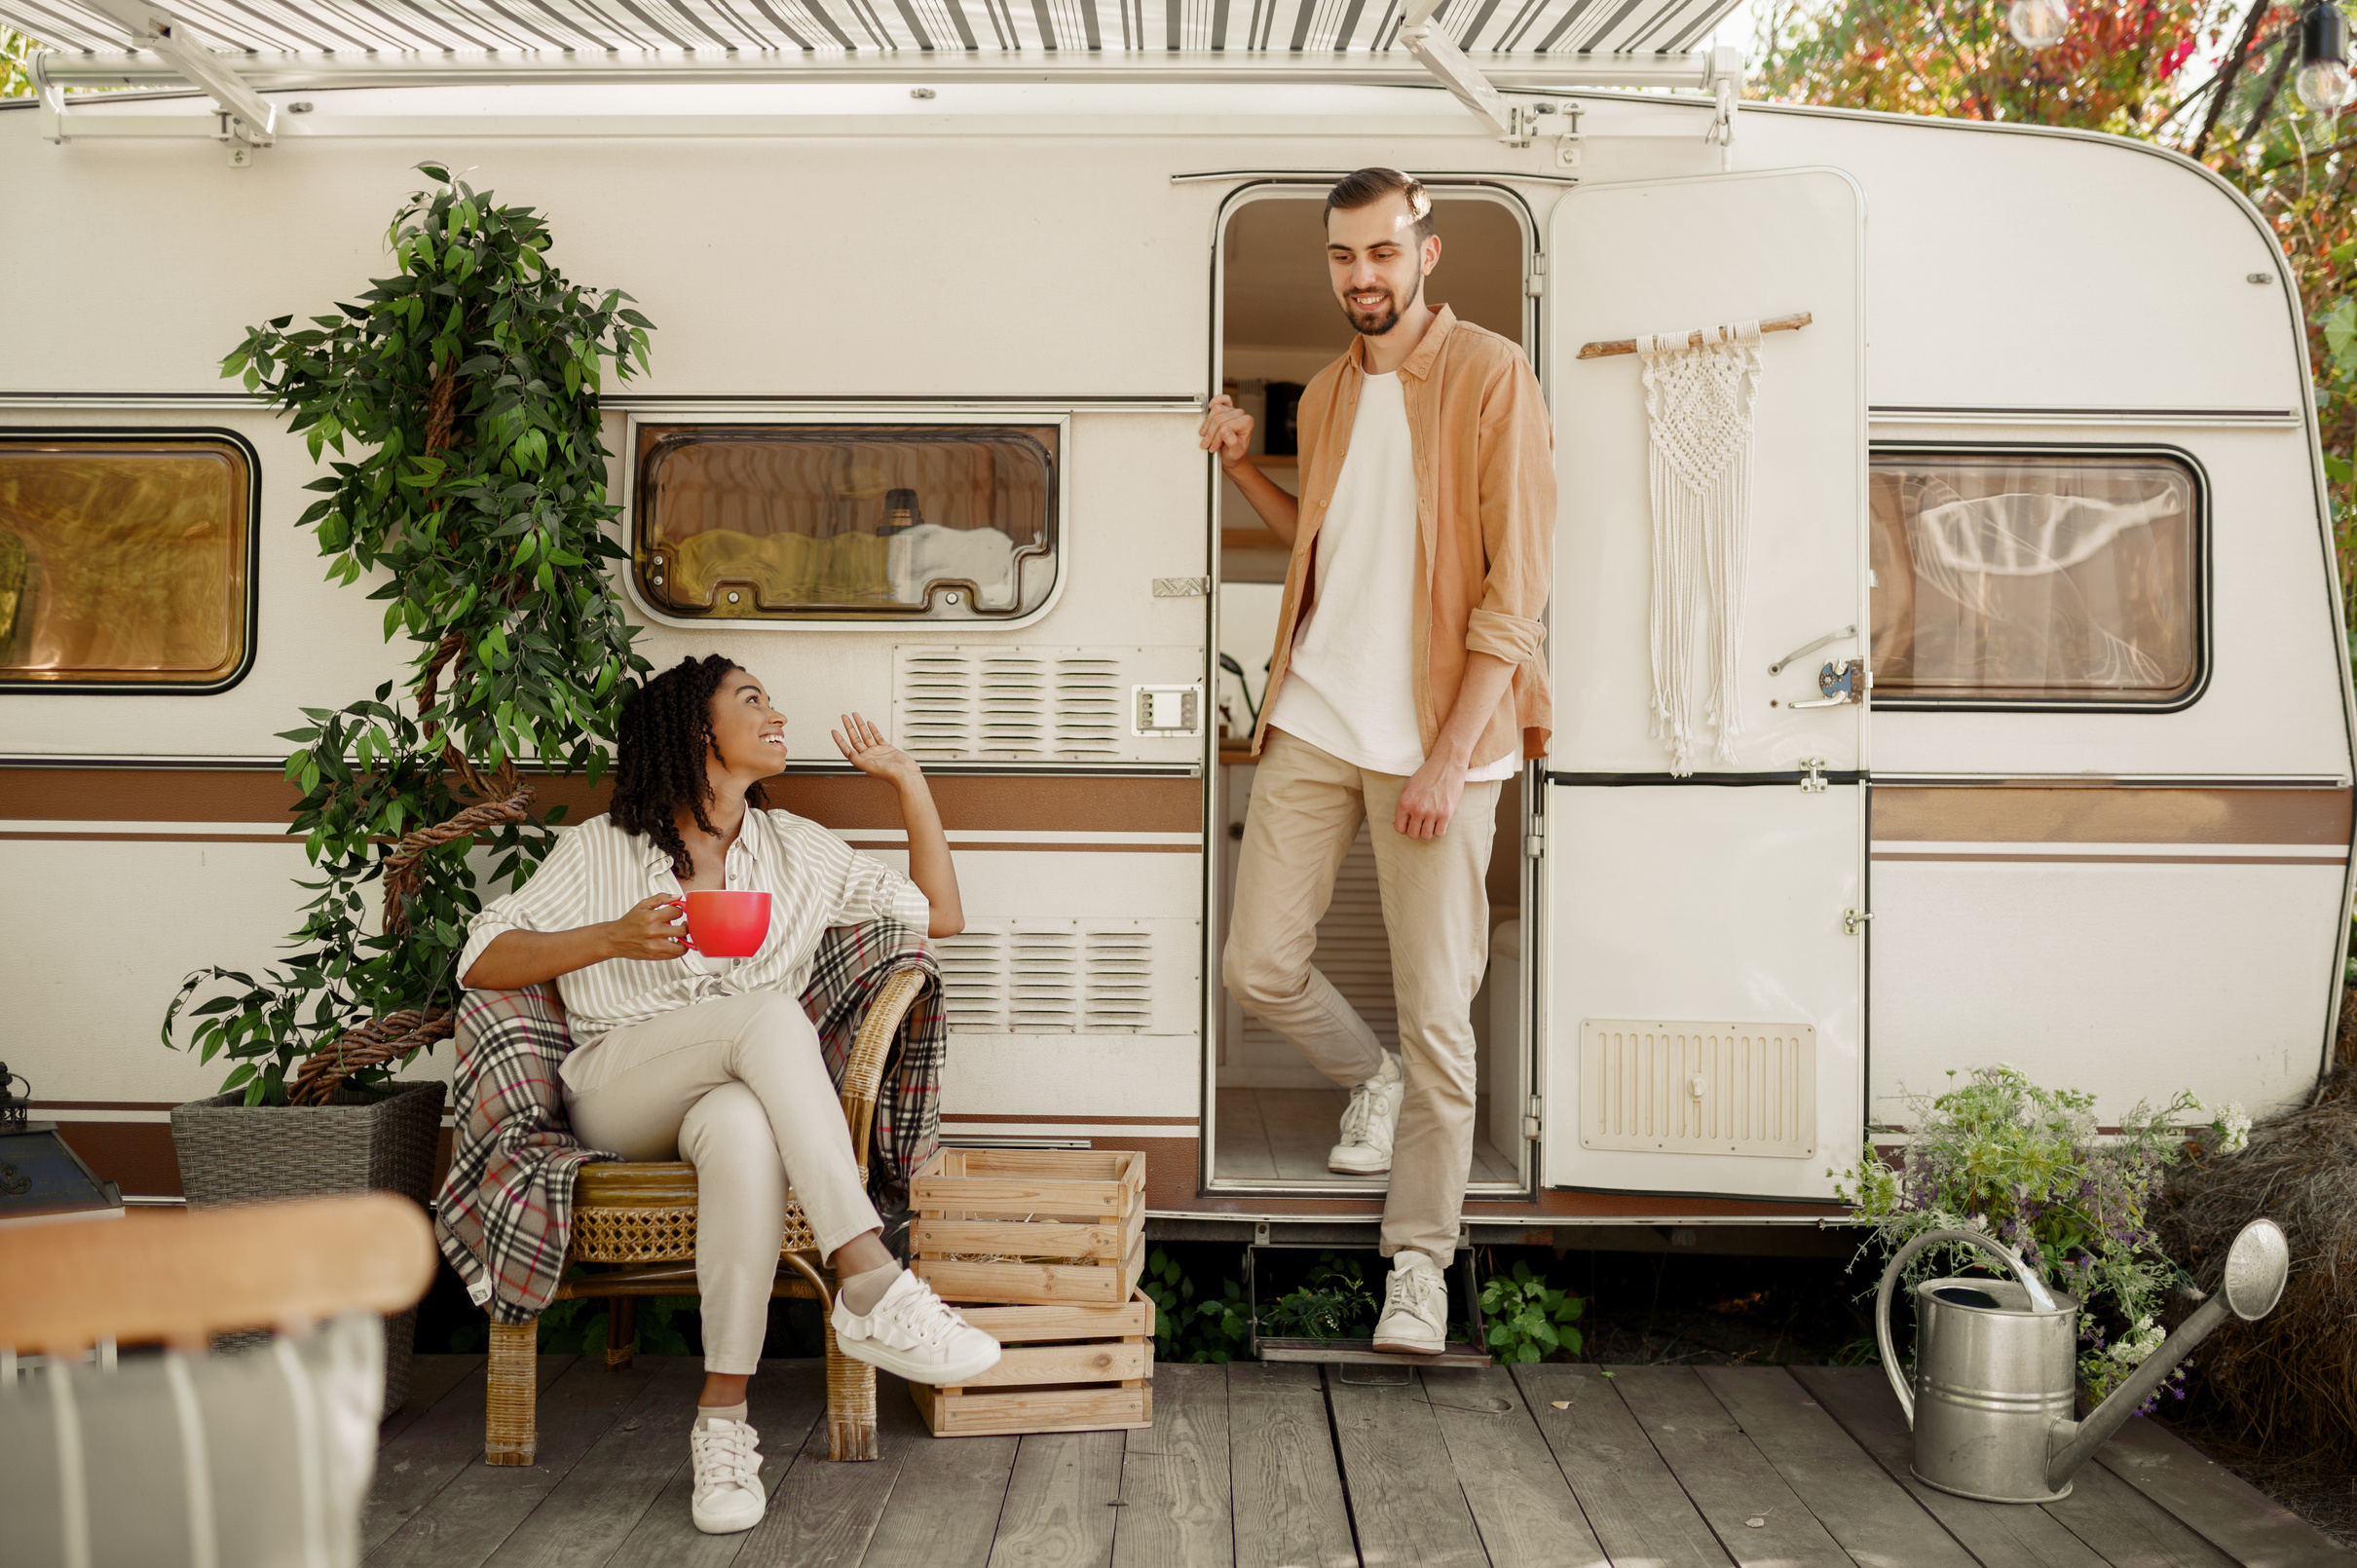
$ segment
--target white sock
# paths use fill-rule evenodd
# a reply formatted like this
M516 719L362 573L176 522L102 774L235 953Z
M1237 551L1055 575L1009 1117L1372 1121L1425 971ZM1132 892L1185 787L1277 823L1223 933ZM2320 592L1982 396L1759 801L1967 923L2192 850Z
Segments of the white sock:
M697 1417L699 1425L708 1425L725 1422L746 1422L748 1414L748 1406L746 1401L741 1400L733 1404L715 1406L697 1405Z
M849 1276L840 1283L840 1295L847 1310L855 1316L864 1317L873 1311L902 1273L898 1264L889 1264L879 1268Z
M1375 1074L1363 1081L1366 1084L1398 1081L1403 1071L1400 1058L1394 1053L1384 1053L1384 1065Z
M1403 1248L1393 1256L1395 1270L1404 1271L1419 1268L1429 1269L1438 1272L1441 1266L1437 1259L1419 1250L1411 1248Z

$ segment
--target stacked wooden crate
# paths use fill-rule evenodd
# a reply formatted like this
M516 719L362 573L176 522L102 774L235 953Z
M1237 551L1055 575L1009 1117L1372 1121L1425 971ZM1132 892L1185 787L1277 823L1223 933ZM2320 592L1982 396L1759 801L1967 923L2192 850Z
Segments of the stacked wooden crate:
M1150 1425L1154 1307L1139 1288L1144 1259L1144 1155L1134 1151L1050 1151L942 1149L912 1180L914 1268L940 1295L1005 1347L999 1364L971 1384L939 1388L911 1383L912 1393L935 1436L1142 1428Z

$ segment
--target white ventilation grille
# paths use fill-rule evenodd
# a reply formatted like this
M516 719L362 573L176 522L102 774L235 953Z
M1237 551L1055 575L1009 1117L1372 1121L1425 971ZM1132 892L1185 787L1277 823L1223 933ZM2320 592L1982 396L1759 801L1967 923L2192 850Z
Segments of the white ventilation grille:
M1586 1149L1804 1158L1815 1153L1816 1091L1815 1029L1808 1025L1584 1020L1580 1031L1580 1141Z
M1006 921L971 925L959 935L935 940L936 955L944 977L949 1026L954 1030L991 1033L1081 1032L1142 1032L1153 1026L1154 934L1141 923Z
M1133 738L1126 704L1130 688L1141 683L1197 680L1195 649L1043 648L902 645L896 648L896 740L919 761L1117 762L1133 759L1173 760L1194 755L1194 741Z

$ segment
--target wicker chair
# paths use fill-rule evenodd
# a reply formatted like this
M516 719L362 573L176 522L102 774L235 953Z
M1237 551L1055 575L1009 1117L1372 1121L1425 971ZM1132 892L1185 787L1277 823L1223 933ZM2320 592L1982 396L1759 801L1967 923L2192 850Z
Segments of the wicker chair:
M597 1163L580 1168L565 1279L554 1299L606 1298L609 1303L608 1367L618 1370L631 1363L634 1298L693 1291L697 1193L695 1170L686 1163ZM531 1465L536 1449L537 1319L518 1325L491 1323L484 1459L490 1465ZM892 973L871 1001L844 1066L840 1092L855 1157L865 1169L881 1074L890 1044L924 983L920 970ZM841 1354L830 1325L825 1330L830 1459L878 1459L875 1367ZM800 1201L789 1191L775 1295L817 1300L826 1314L834 1297ZM614 1265L601 1273L573 1273L576 1262Z

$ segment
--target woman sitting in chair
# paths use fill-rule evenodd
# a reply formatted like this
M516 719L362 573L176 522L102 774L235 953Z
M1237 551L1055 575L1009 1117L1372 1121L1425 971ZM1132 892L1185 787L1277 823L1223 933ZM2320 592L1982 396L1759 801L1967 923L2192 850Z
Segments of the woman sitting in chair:
M814 1027L798 1000L823 930L886 917L941 937L962 930L963 916L946 835L918 765L855 713L832 738L853 765L897 787L909 843L910 877L850 849L827 830L783 810L763 809L762 781L784 770L786 724L757 678L719 655L687 659L638 690L622 712L612 811L568 832L529 882L477 915L458 968L467 988L508 990L555 981L575 1044L561 1069L567 1113L579 1139L632 1161L687 1160L698 1173L697 1270L708 1368L692 1436L694 1524L709 1534L750 1529L767 1507L744 1392L762 1353L790 1184L840 1285L831 1322L842 1352L918 1382L956 1385L995 1364L1000 1347L947 1306L883 1247ZM726 889L769 891L772 919L758 953L730 963L692 952L683 923L685 891Z

